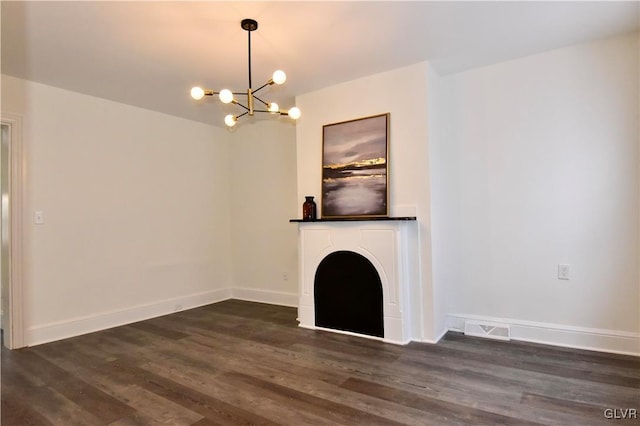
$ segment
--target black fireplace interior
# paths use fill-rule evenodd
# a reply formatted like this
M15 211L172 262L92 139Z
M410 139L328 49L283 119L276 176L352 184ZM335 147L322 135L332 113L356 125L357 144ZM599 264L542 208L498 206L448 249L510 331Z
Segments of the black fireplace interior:
M330 254L321 261L316 271L314 285L315 315L316 326L379 337L384 337L383 312L383 297L382 284L377 271L370 261L360 254L349 251L337 251Z

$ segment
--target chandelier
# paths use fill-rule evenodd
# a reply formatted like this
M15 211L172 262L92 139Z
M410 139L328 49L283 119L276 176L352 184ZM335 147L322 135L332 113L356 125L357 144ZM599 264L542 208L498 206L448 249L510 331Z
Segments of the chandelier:
M253 116L255 112L281 115L285 115L295 120L299 118L301 114L300 109L296 107L291 108L287 111L281 110L276 102L266 102L256 95L259 91L268 86L275 84L282 85L286 80L286 75L284 71L280 70L276 70L267 82L255 90L252 87L251 60L251 32L257 30L258 26L257 20L249 19L243 19L241 22L241 28L248 32L248 88L246 92L233 92L225 88L219 92L194 86L191 90L191 96L197 100L201 99L205 96L212 96L217 94L221 102L227 104L231 103L240 106L245 111L238 115L228 114L224 120L225 124L230 127L234 126L239 118L246 115ZM242 103L235 99L236 94L238 96L246 96L246 102ZM263 106L267 109L259 109L255 108L255 101L260 102L259 107Z

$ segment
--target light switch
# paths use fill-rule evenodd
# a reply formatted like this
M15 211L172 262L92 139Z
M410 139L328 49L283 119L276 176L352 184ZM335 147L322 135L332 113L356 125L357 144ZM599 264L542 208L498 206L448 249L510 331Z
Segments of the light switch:
M569 280L570 278L570 265L566 264L559 264L558 267L558 279L563 280Z
M34 216L34 220L35 224L44 224L44 216L42 211L35 211Z

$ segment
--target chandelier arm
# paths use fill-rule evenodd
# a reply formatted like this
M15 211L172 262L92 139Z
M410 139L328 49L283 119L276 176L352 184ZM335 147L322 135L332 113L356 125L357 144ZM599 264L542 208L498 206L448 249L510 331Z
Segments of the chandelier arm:
M220 93L220 91L213 91L205 90L205 94L206 96L219 95ZM234 95L240 95L247 96L247 93L245 92L230 92Z
M269 86L269 85L273 84L272 80L270 80L270 81L264 84L258 88L254 90L253 89L253 93L255 93L264 88L265 87Z
M238 102L235 102L235 104L243 108L248 112L250 111L249 107L246 106Z
M268 107L269 105L270 104L264 101L260 98L254 95L253 97L259 101L263 104Z

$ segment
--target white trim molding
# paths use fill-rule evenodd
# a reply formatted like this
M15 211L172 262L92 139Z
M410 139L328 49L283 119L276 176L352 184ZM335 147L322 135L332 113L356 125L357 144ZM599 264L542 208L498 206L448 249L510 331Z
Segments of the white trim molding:
M436 344L444 337L449 330L450 329L445 329L441 331L436 335L435 339L426 339L426 338L414 340L414 341L423 343Z
M7 158L8 169L9 215L9 259L8 263L9 275L8 291L9 329L5 337L7 345L10 349L25 347L23 310L23 201L25 192L26 175L25 158L23 144L23 116L7 113L3 111L0 114L0 120L3 125L9 126L8 160Z
M33 327L27 330L27 346L32 346L76 336L132 323L185 310L191 309L223 301L231 298L231 289L227 288L200 293L187 296L169 299L153 303L133 307L121 310L117 310Z
M232 299L276 305L291 307L298 307L298 294L294 293L280 292L260 289L248 288L239 288L235 287L231 289L231 297Z
M640 356L640 333L562 325L530 321L491 317L468 314L449 314L447 320L447 328L452 331L464 332L465 321L475 321L508 324L511 330L511 340L517 340L573 348L613 353L636 356Z
M33 346L124 325L181 311L195 308L232 299L286 306L297 307L298 294L246 288L225 288L156 302L124 309L105 312L99 314L82 317L31 327L26 332L26 346Z

